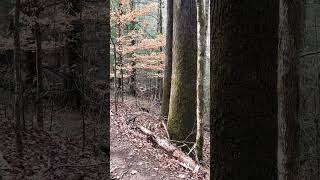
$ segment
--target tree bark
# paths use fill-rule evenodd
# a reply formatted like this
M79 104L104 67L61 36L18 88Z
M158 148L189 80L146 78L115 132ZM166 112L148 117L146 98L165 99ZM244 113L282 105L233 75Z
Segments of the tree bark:
M172 69L171 92L168 120L168 130L172 139L175 140L193 142L195 141L196 103L196 88L197 54L197 31L196 4L194 0L176 0L173 4L173 29L173 60Z
M205 92L204 91L205 64L207 59L207 51L208 23L208 16L209 0L197 0L197 19L198 27L197 25L198 34L197 32L198 40L198 44L197 67L197 129L196 136L195 151L197 161L201 161L202 160L203 152L203 140L204 142L203 135L204 113L205 109L204 96Z
M37 77L36 96L36 112L37 124L37 128L43 130L44 126L43 121L43 108L41 95L43 87L42 82L42 61L41 57L42 51L41 32L40 25L38 21L40 20L40 12L37 8L35 15L37 20L34 27L34 33L36 45L36 73ZM36 1L35 4L39 9L39 1Z
M279 1L275 0L246 1L228 0L214 0L212 4L211 14L212 18L211 27L211 126L211 170L211 179L216 180L227 180L231 179L244 180L277 180L277 63L278 23L278 7Z
M319 118L320 110L320 67L319 54L310 54L309 52L319 51L319 44L320 40L318 36L320 30L317 26L319 23L319 19L320 5L318 1L306 0L304 3L302 12L305 16L302 23L305 26L300 30L304 32L302 36L303 42L300 50L299 67L299 113L298 115L300 127L300 139L299 143L300 147L300 176L302 180L313 179L320 179L320 127L319 123L320 117Z
M162 97L161 114L166 117L168 116L169 108L170 97L171 85L172 65L172 55L173 27L173 0L167 0L167 17L166 32L166 36L165 63L164 74L163 83L163 87L162 85L163 90Z
M14 34L14 59L15 86L14 111L16 138L16 147L18 155L21 157L23 156L23 150L21 132L21 127L22 107L22 98L23 100L22 92L22 88L21 67L21 58L20 37L20 25L19 21L20 13L20 0L16 0L15 11L14 23L15 27Z
M278 59L279 57L278 74L278 148L278 162L279 180L300 180L301 178L299 174L299 145L300 137L299 139L300 130L298 117L299 107L299 75L298 71L299 63L299 51L301 44L301 32L302 2L298 0L291 1L285 0L280 0L279 44Z

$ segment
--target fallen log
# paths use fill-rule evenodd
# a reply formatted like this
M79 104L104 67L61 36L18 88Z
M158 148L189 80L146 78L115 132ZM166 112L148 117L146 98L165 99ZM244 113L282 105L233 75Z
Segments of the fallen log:
M196 163L191 157L187 155L175 146L170 143L167 139L163 139L153 133L149 130L142 126L137 126L137 127L143 134L147 135L149 139L150 139L178 160L180 161L180 165L190 170L194 173L196 173L201 172L199 173L204 173L207 175L209 175L209 170L206 168Z

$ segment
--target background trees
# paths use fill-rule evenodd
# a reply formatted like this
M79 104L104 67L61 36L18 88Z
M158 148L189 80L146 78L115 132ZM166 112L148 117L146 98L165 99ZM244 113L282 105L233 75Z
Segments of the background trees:
M114 66L112 75L114 82L115 98L116 102L120 94L122 101L125 94L137 96L141 96L146 91L153 91L151 99L155 99L159 100L160 91L157 86L158 82L158 77L162 77L162 68L163 52L160 50L164 43L161 31L157 31L157 25L160 20L162 15L159 14L157 3L153 2L117 1L112 1L111 14L112 19L111 27L112 33L111 42L112 54ZM150 81L147 86L146 80Z
M86 176L90 179L109 179L107 170L109 165L104 161L108 161L109 145L109 126L110 110L109 106L110 48L106 43L110 38L110 1L98 0L94 1L74 0L55 0L51 1L43 0L6 0L0 2L0 119L0 166L1 171L0 179L80 179ZM60 165L78 165L82 163L81 167L65 168L54 168ZM92 167L95 171L90 172L87 167L88 163L93 163ZM9 165L3 169L3 162ZM41 171L44 167L48 168L45 172Z
M1 117L1 124L7 120L16 119L16 125L22 131L37 128L44 131L57 132L67 136L69 127L61 129L62 124L73 119L77 120L71 126L84 125L76 132L82 132L84 140L84 129L90 131L86 135L90 137L97 136L98 122L106 123L109 118L109 99L108 95L109 73L105 73L109 63L109 49L105 47L106 33L110 28L106 28L110 23L105 24L107 17L111 18L105 2L99 1L45 1L41 0L33 1L22 0L21 3L7 2L3 7L7 13L1 14L1 30L0 41L0 59L1 63L0 72L0 89L1 93L0 100L6 111L5 117ZM84 111L80 111L75 106L81 106ZM78 94L77 98L72 98L76 91ZM87 145L87 140L82 143ZM11 96L16 96L12 100Z

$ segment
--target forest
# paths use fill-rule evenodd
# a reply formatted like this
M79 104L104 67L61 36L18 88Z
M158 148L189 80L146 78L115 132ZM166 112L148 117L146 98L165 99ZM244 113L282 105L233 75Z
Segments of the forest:
M109 172L104 170L109 168L109 137L109 67L109 48L106 44L110 38L110 20L109 3L101 0L86 1L72 0L55 0L51 1L43 0L1 0L0 5L1 20L0 45L0 165L0 179L15 179L19 180L30 179L109 179Z
M183 179L194 180L202 179L221 180L320 180L320 56L318 31L320 34L320 1L312 0L140 0L1 0L0 5L0 180L57 180L121 179L126 180L166 179L171 180Z

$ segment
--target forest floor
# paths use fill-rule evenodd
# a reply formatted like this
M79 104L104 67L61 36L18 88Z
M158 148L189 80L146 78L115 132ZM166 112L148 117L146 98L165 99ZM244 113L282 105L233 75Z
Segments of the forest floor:
M160 137L165 138L166 134L159 117L160 106L147 101L140 101L137 106L135 99L126 97L125 103L118 103L118 113L115 113L114 103L111 104L110 151L111 156L110 163L107 154L99 150L99 143L103 143L107 144L108 138L104 132L109 128L103 123L98 123L97 121L87 120L86 139L86 146L82 150L82 142L81 119L77 112L60 111L54 114L52 126L52 130L50 132L50 111L45 112L45 127L46 131L39 131L32 129L24 130L21 135L24 149L22 158L17 155L15 143L16 139L14 128L12 128L12 118L7 118L0 111L0 180L96 180L121 179L126 180L183 179L206 179L202 174L195 174L181 166L177 160L148 140L146 136L133 128L138 125L142 125L150 130ZM205 131L204 162L204 166L209 165L209 132ZM109 176L109 169L111 174L111 179ZM96 134L95 138L92 134Z
M0 109L0 180L108 180L110 175L109 171L110 167L108 155L98 149L98 144L102 142L106 144L109 138L101 131L105 131L110 128L104 123L99 123L87 120L86 145L82 149L82 142L81 119L77 112L71 112L67 110L62 110L55 113L53 117L52 129L50 132L50 111L46 111L44 116L45 126L45 131L41 131L33 129L28 125L26 130L22 130L21 134L23 147L23 157L20 157L16 151L16 134L13 126L12 113L10 112L5 115L4 111ZM92 129L94 123L97 128L96 131L103 135L98 138L92 136ZM26 113L26 117L31 117L30 113Z
M160 106L147 101L136 103L136 99L127 97L124 103L117 104L118 110L116 114L114 103L112 103L111 112L111 129L110 133L111 137L111 155L110 159L111 167L111 175L114 179L133 180L146 180L163 179L167 180L184 179L207 179L201 174L194 174L179 164L181 163L162 149L148 140L146 136L139 132L135 127L138 125L142 125L163 139L167 135L159 117ZM204 166L208 167L209 161L209 132L205 131L204 160Z

